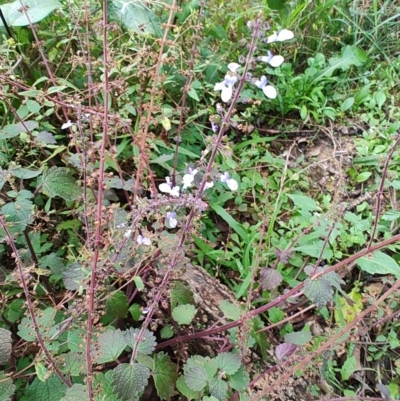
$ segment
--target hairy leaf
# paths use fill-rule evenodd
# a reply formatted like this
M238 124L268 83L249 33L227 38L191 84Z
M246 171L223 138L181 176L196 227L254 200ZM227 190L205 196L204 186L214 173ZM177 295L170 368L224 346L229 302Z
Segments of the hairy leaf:
M176 364L172 363L168 355L162 352L160 352L154 356L154 366L153 377L158 396L162 399L166 400L172 397L174 393L175 385L178 376L176 366Z
M66 394L60 401L89 401L89 396L88 392L87 387L86 385L78 384L74 384L72 387L67 389Z
M187 304L186 305L182 305L175 307L172 311L172 315L175 321L180 325L189 325L192 321L196 313L196 308L193 306L195 305Z
M312 336L310 332L308 331L299 331L301 332L297 332L287 333L284 338L286 343L290 343L296 345L302 345L307 343L311 341Z
M297 345L290 343L284 343L277 346L275 352L276 357L281 361L287 358L293 354L296 350L297 349Z
M173 309L178 306L180 305L189 304L194 304L194 301L193 294L189 287L183 283L179 281L176 281L173 288L171 292L171 309Z
M236 354L224 352L225 353L221 353L216 357L217 365L218 363L218 368L222 370L224 372L229 375L231 375L237 372L241 365L241 361L239 356Z
M65 270L65 266L63 262L63 259L55 253L54 252L52 253L44 256L39 260L39 264L42 269L45 268L50 268L51 272L54 274L61 274Z
M304 288L304 292L308 299L309 299L320 309L327 305L326 304L332 300L333 294L332 283L331 285L330 281L323 277L320 277L314 280L309 278L305 282Z
M150 355L154 351L157 344L156 339L153 333L146 329L140 341L138 348L139 352L146 355ZM139 337L140 329L136 329L130 328L123 333L127 345L133 349Z
M68 388L65 383L63 383L59 377L53 374L49 379L44 382L41 381L36 377L32 383L27 388L26 393L29 401L60 401L64 396Z
M20 199L15 202L11 202L6 204L1 207L1 212L5 217L5 222L6 220L8 230L12 233L19 233L23 231L27 226L33 222L33 203L26 199Z
M233 389L237 391L242 391L246 390L250 382L250 377L248 372L247 371L244 366L240 366L239 370L235 373L229 377L229 386Z
M145 388L148 382L148 378L150 377L150 370L146 367L140 364L134 363L136 364L119 364L113 371L112 382L114 393L118 395L123 401L129 401L138 399L140 394Z
M39 332L43 335L49 332L54 323L56 312L53 308L50 307L40 312L36 315L36 321L39 328ZM22 319L21 323L18 326L18 335L26 341L34 341L37 339L36 334L34 327L33 322L30 316Z
M96 350L94 353L95 362L98 364L114 361L119 357L124 350L127 345L124 335L119 328L116 331L109 330L99 335Z
M12 124L4 126L5 127L0 130L0 140L12 138L20 134L21 133L25 133L31 131L32 131L38 127L38 122L34 121L25 121L22 123ZM3 26L0 18L0 27ZM6 5L4 5L0 7L3 9ZM13 2L17 4L17 1Z
M225 317L231 320L237 320L240 318L242 310L238 306L233 304L226 300L223 300L219 305L219 309L224 313L224 317Z
M40 175L41 174L41 170L32 170L15 165L11 165L9 168L9 172L15 177L22 179L29 179L34 178Z
M77 263L72 263L74 264L69 265L63 273L63 279L64 285L66 289L72 291L83 290L84 282L86 276L81 265Z
M106 312L113 318L121 319L119 318L125 318L128 312L128 299L126 295L121 291L116 291L111 297L107 299L106 306Z
M81 352L73 352L73 351L62 355L57 359L61 362L60 365L60 370L65 373L69 374L72 376L77 376L85 374L86 370L86 359L85 355Z
M5 375L3 371L0 371L0 401L9 401L12 395L14 395L14 394L16 387L13 382L13 379L10 378Z
M176 386L180 393L187 398L188 401L197 400L198 398L198 392L196 391L191 390L187 385L185 381L184 376L180 376L176 382Z
M12 345L11 332L8 330L1 328L0 329L0 365L3 365L8 364L12 349Z
M279 286L282 281L282 276L280 272L274 269L273 269L266 267L261 269L260 276L260 284L263 290L271 290Z
M97 390L94 397L94 401L121 401L121 399L114 393L112 383L113 370L108 370L105 374L101 373L94 373L94 385Z
M209 387L210 395L215 397L219 400L224 399L226 399L228 391L228 384L224 380L216 378L212 378L209 383Z
M196 391L201 391L207 384L207 373L205 369L200 366L190 366L186 365L184 368L184 378L187 385L191 390Z
M67 201L73 201L81 197L82 191L77 185L76 181L70 173L68 169L63 167L57 167L53 166L48 170L43 172L41 185L41 191L51 198L58 196L62 198Z

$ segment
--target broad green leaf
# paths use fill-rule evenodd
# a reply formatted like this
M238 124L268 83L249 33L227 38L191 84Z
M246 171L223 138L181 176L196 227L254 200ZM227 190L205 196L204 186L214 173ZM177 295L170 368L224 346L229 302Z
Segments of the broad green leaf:
M146 355L150 355L154 351L157 344L156 339L153 333L146 329L140 341L138 348L139 352ZM123 334L127 345L133 349L134 349L136 343L139 337L140 329L135 329L131 328L124 331Z
M186 365L184 368L184 378L187 385L191 390L196 391L201 391L207 384L207 373L203 367L199 366Z
M189 325L192 321L196 313L196 309L194 305L188 304L184 304L186 305L182 305L175 307L172 311L172 316L176 322L180 325Z
M162 352L155 354L154 359L154 366L153 377L158 396L164 400L170 399L174 394L175 384L178 377L176 365L170 361L170 359L168 355Z
M341 111L344 112L350 109L353 105L355 101L355 98L353 97L348 97L341 105Z
M78 384L74 384L72 387L67 389L66 394L60 401L89 401L89 396L88 392L87 387L86 385Z
M13 382L13 379L6 376L3 371L0 371L0 401L9 401L12 395L14 395L14 394L16 387Z
M239 370L235 373L234 374L229 376L229 386L233 389L237 391L242 391L246 390L250 382L250 378L249 374L245 368L244 366L240 366Z
M245 230L243 229L242 225L233 218L224 208L219 205L211 205L212 209L224 220L228 223L231 228L239 235L244 242L249 242L249 237Z
M369 172L363 172L357 175L356 179L354 180L358 183L361 183L366 181L371 177L372 173L372 172L367 171Z
M358 259L357 260L357 264L361 270L365 271L371 274L393 274L398 280L400 277L400 267L398 263L394 259L388 255L380 251L377 251L372 254L369 254Z
M42 311L37 312L36 316L36 321L39 328L39 331L43 336L47 334L55 323L56 311L50 307ZM32 320L30 316L22 319L21 323L18 326L18 335L26 341L34 341L37 339L36 334Z
M333 255L333 254L332 250L326 247L323 240L316 240L309 244L297 246L294 250L305 254L312 257L317 258L320 256L322 249L323 251L322 258L326 260L332 259Z
M53 251L52 253L44 256L39 260L39 264L40 268L44 269L45 268L50 268L51 272L54 274L62 274L65 270L66 269L62 258L55 253Z
M22 123L12 124L4 126L0 131L0 140L3 139L9 139L19 135L21 133L25 133L30 132L37 128L39 124L35 121L25 121Z
M65 394L68 388L66 384L62 382L60 378L56 375L52 375L49 379L43 382L36 378L34 380L31 384L27 386L26 394L29 401L61 401Z
M224 352L225 353L221 353L216 357L217 365L218 363L218 368L224 372L229 375L236 373L239 369L241 365L241 361L239 356L236 354Z
M71 351L60 356L59 359L61 363L59 365L62 372L72 376L78 376L86 374L86 358L83 352L77 352Z
M38 114L40 112L41 106L40 104L33 100L30 100L30 99L26 101L26 105L29 111L32 113Z
M284 338L285 342L290 343L296 345L303 345L311 341L312 337L311 333L308 331L299 331L301 332L297 332L287 333Z
M12 344L11 333L10 331L3 328L0 328L0 365L6 365L9 361L12 349Z
M85 281L86 275L81 265L77 263L72 263L74 264L69 265L63 273L63 279L64 285L67 290L74 291L83 290L84 283Z
M106 304L106 313L112 317L118 319L125 318L128 312L128 299L126 295L121 291L116 291L111 297L107 299Z
M347 358L345 362L343 364L340 371L342 379L343 380L348 380L350 377L355 371L357 364L355 356L350 356L352 357Z
M363 296L361 295L358 287L354 287L347 297L341 296L339 299L334 312L335 319L336 323L340 321L338 310L339 308L343 315L343 319L348 323L352 322L355 318L363 309ZM352 305L349 304L348 299L353 301Z
M140 0L135 1L127 0L111 0L107 2L109 15L110 19L118 23L122 23L125 28L129 30L133 30L139 33L146 33L151 34L157 37L161 37L162 33L161 26L161 22L157 15L149 8L148 3L143 2Z
M179 281L176 281L173 288L171 292L171 309L172 309L179 305L188 304L194 304L193 292L191 291L190 287Z
M26 309L25 302L27 302L23 299L18 298L16 299L15 299L9 303L7 308L6 317L9 322L14 323L20 319L23 316Z
M316 279L309 279L311 278L306 279L304 287L304 292L308 299L316 305L318 309L323 308L326 304L332 300L333 295L333 291L331 282L327 279L323 277L320 277Z
M49 14L62 6L57 0L23 0L23 4L27 7L25 12L21 12L21 4L19 0L17 0L12 3L9 3L5 13L5 17L6 21L9 26L27 26L31 23L34 24L42 20ZM3 26L1 19L0 20L0 26ZM27 18L26 14L28 15L29 19ZM4 6L0 7L3 9Z
M32 170L15 165L11 165L9 168L9 172L14 176L21 179L30 179L38 176L41 174L41 170Z
M160 337L163 339L168 339L173 337L174 333L174 331L172 327L170 326L165 326L161 329L160 333Z
M68 330L67 335L67 342L68 348L72 351L81 352L84 347L86 332L83 328L79 328L79 329L72 330Z
M198 392L190 389L186 383L185 379L183 375L181 375L178 379L176 383L176 386L180 393L187 398L188 401L197 400L198 400Z
M146 367L140 364L134 363L136 364L120 364L113 370L112 381L112 385L115 393L124 401L130 401L139 399L139 395L143 392L148 382L148 378L150 377L150 370Z
M307 211L313 211L320 210L320 209L315 201L311 198L307 196L303 195L291 194L287 194L287 195L293 202L295 207L302 210Z
M116 331L110 330L100 334L98 338L94 353L94 358L96 363L100 364L117 360L126 347L126 343L125 338L123 334L120 329L114 330Z
M267 0L268 6L271 10L280 10L284 8L286 0Z
M58 196L62 198L67 201L73 201L81 197L82 191L78 186L75 180L67 168L53 166L48 170L43 172L41 185L41 191L51 198Z
M94 401L121 401L121 399L114 393L112 383L113 370L108 370L105 374L101 373L94 373L94 387L99 390L95 392Z
M224 380L217 378L212 378L209 383L209 387L210 395L217 398L218 400L225 399L226 399L228 391L228 384Z
M238 320L241 316L242 310L238 306L233 304L226 300L224 300L218 305L219 309L223 312L225 317L231 320Z

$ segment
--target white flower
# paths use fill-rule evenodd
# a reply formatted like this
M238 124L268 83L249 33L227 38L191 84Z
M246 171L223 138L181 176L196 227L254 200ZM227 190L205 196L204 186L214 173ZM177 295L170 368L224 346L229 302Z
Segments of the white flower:
M170 194L171 196L176 197L176 198L180 196L180 190L179 186L176 186L172 188Z
M277 91L276 90L273 86L269 85L267 85L268 79L264 76L263 75L260 79L255 81L254 83L258 88L262 89L265 96L271 99L275 99L277 95Z
M231 62L233 63L228 64L228 69L234 73L237 73L238 70L241 66L237 63Z
M166 216L167 222L167 226L168 224L169 228L175 228L177 226L176 213L174 212L168 212Z
M216 91L221 90L221 98L225 103L229 101L232 97L233 91L233 87L237 81L238 79L237 74L232 71L233 72L229 72L225 75L225 79L222 82L215 84L214 89Z
M268 49L267 54L267 56L261 56L257 58L260 62L261 61L265 62L269 64L273 67L278 67L284 62L284 58L282 56L278 55L274 56Z
M149 238L145 237L141 236L143 235L138 235L137 239L137 243L140 245L142 245L142 244L147 246L151 245L151 240Z
M294 33L292 31L285 29L284 29L279 32L273 32L275 33L267 38L267 43L279 42L289 40L293 38L294 37Z
M208 189L213 187L214 185L214 183L212 181L208 182L208 180L205 184L205 185L204 189Z
M128 229L124 234L123 237L128 239L129 238L130 238L132 231L132 229Z
M238 183L235 179L231 179L229 173L226 172L220 176L221 182L223 182L227 184L229 189L233 191L237 190L238 188Z
M184 175L182 180L183 184L182 190L191 187L192 183L193 183L194 177L197 174L198 170L196 169L192 170L190 167L188 170L188 173Z
M62 130L63 128L63 130L71 127L75 124L70 121L72 120L68 120L68 122L64 123L61 128Z
M167 176L166 179L166 183L163 183L159 185L159 188L161 192L167 193L175 197L179 197L179 186L172 187L172 183L170 179L171 178Z

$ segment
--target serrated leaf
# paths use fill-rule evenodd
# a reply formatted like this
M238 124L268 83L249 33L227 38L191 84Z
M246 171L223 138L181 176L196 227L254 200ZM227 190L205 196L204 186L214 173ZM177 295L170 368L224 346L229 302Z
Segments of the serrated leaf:
M81 328L73 330L69 330L67 333L67 340L68 348L72 351L81 352L84 348L85 341L86 335L86 331Z
M287 333L284 338L285 342L290 343L296 345L303 345L311 341L312 337L311 333L308 331L299 331L301 332L297 332Z
M94 387L99 391L96 391L94 398L95 401L122 401L113 391L112 380L113 370L108 370L105 374L101 373L94 373Z
M0 371L0 401L9 401L14 394L16 387L13 382L13 379L10 378L5 375L3 371Z
M172 310L172 316L176 322L180 325L189 325L192 321L196 313L196 308L193 306L195 305L187 304L186 305L182 305L178 306Z
M40 175L41 174L41 170L32 170L15 165L11 165L9 168L9 172L15 177L22 179L29 179L34 178Z
M127 344L124 335L119 328L115 331L109 330L105 332L100 334L97 341L97 345L93 355L96 363L100 364L117 360L118 358L124 350Z
M86 371L86 358L83 352L74 352L73 351L63 354L59 357L60 365L60 370L64 373L74 376L84 375Z
M342 380L348 380L353 373L355 372L357 364L355 356L352 356L347 358L340 370L341 374Z
M125 318L128 312L128 299L125 293L121 291L116 291L111 297L107 299L106 304L106 311L111 317L116 319Z
M187 385L191 390L196 391L201 391L207 384L207 372L203 367L199 366L191 366L186 365L184 368L184 378Z
M140 342L138 347L138 351L143 354L148 355L154 352L155 348L157 344L156 339L153 333L146 329L141 339L140 337ZM128 346L134 349L136 343L139 337L140 329L135 329L131 328L124 331L123 334L126 342Z
M53 325L56 315L56 311L50 307L40 312L35 316L36 322L39 328L39 332L43 335L47 334L50 330ZM26 341L34 341L37 339L36 334L32 320L30 316L22 319L21 323L18 326L18 335Z
M129 401L138 399L141 392L143 392L148 382L148 378L150 377L150 370L146 367L137 363L132 364L121 364L113 370L112 380L112 384L115 395L116 394L124 401Z
M216 357L217 365L218 363L218 368L222 370L224 372L229 375L231 375L238 371L241 365L241 361L239 356L236 354L230 353L224 352L226 353L221 353Z
M62 198L67 201L72 201L76 200L82 196L82 190L77 186L76 181L70 173L68 169L63 167L57 167L53 166L48 170L43 172L41 186L41 191L51 198L58 196Z
M66 289L72 291L76 291L83 288L86 275L81 265L77 263L72 263L74 264L69 265L63 273L63 279L64 285Z
M168 355L162 352L160 352L154 356L154 366L153 377L158 396L164 400L170 399L174 395L175 384L178 377L176 364L172 363Z
M12 349L12 343L11 332L8 330L1 328L0 329L0 365L3 365L8 364Z
M318 309L323 308L327 303L331 301L333 296L333 292L332 285L329 280L328 280L323 277L320 277L314 280L310 279L306 279L304 286L304 292L308 299L316 305Z
M277 346L275 352L276 357L281 361L287 358L293 354L296 350L297 349L297 345L290 343L284 343Z
M74 384L73 386L67 389L66 394L60 401L89 401L89 396L88 392L87 387L86 385L78 384Z
M356 262L360 269L368 273L373 274L393 274L398 280L400 277L400 267L398 263L394 259L388 255L380 251L377 251L372 254L369 254L358 259Z
M0 140L5 139L9 139L19 135L21 133L31 132L32 131L38 127L38 122L34 121L25 121L22 123L12 124L4 126L5 127L0 130ZM1 18L0 20L0 27L1 25Z
M180 376L176 382L176 386L180 393L187 398L188 401L197 400L198 398L198 392L190 389L186 383L184 377L185 376Z
M65 396L68 386L64 383L63 383L59 377L53 374L49 379L44 382L40 381L37 377L27 388L26 393L29 401L60 401Z
M44 269L45 268L50 268L51 272L54 274L62 274L64 271L66 269L62 258L55 253L53 252L52 254L46 255L41 258L40 257L39 264L40 268Z
M179 281L176 281L173 288L171 292L171 309L173 309L178 306L180 305L189 304L195 304L194 300L193 293L190 288L190 287Z
M19 233L23 231L27 226L33 222L33 203L27 199L23 199L15 202L11 202L6 204L2 206L1 211L2 214L5 215L5 220L8 228L11 233Z
M26 310L25 301L24 299L15 299L9 303L7 309L6 316L9 322L14 323L20 319L24 314L25 310Z
M250 382L250 378L249 374L245 368L244 366L241 366L238 371L234 374L229 376L229 380L228 381L231 388L237 391L243 391L247 389Z
M40 131L36 138L38 142L40 142L48 144L56 144L57 142L53 134L49 132L45 131Z
M217 398L218 400L225 399L226 399L228 391L228 385L224 380L216 378L212 378L209 383L209 387L210 395Z
M49 372L43 362L37 362L35 365L35 371L38 379L44 382L50 377L51 373L52 372Z
M222 301L221 301L219 305L219 309L224 313L224 317L231 320L238 320L241 316L242 310L238 306L231 303L228 301L224 300Z
M260 284L263 290L271 290L278 287L282 281L283 279L281 273L277 270L266 267L261 269L260 274Z

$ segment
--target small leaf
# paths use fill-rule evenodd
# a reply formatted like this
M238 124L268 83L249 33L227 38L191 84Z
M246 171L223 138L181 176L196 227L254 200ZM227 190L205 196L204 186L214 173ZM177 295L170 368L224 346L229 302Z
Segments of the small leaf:
M190 88L190 90L188 92L188 96L197 101L198 103L200 100L200 99L198 95L196 90L194 88Z
M120 364L113 370L112 379L112 384L115 395L116 394L124 401L130 401L139 399L139 396L144 390L147 385L150 374L150 370L146 367L137 363L132 364Z
M284 338L285 342L290 343L296 345L303 345L311 341L312 337L311 333L308 331L299 331L301 332L297 332L287 333Z
M86 385L78 384L74 384L72 387L67 389L66 394L60 401L89 401L89 396L88 392L87 387Z
M39 332L43 335L47 334L50 330L54 324L56 312L53 308L50 307L46 309L39 312L36 316L36 322L39 328ZM37 338L32 319L30 316L22 319L21 323L18 326L18 335L26 341L35 341Z
M126 295L121 291L116 291L111 297L107 299L106 304L106 313L112 317L118 319L125 318L128 312L128 299Z
M117 360L127 345L123 334L119 328L116 331L110 330L100 334L98 338L98 343L93 355L97 364L100 364Z
M57 142L53 134L49 132L45 131L40 131L36 138L38 142L40 142L48 144L56 144Z
M332 300L333 294L332 283L331 285L330 281L323 277L320 277L316 279L306 279L304 287L304 292L308 299L316 305L320 309L327 305L326 304Z
M40 175L41 174L41 170L32 170L24 168L21 167L14 164L9 167L9 172L15 177L22 179L29 179L34 178Z
M0 400L3 401L9 401L14 394L16 387L13 382L12 378L6 376L3 371L0 371Z
M193 305L189 304L185 304L187 305L182 305L178 306L172 310L172 316L176 322L180 325L189 325L192 321L196 313L196 309Z
M30 401L58 401L62 399L66 393L68 388L66 384L62 382L60 378L56 375L52 375L49 379L44 382L40 381L37 376L31 384L27 386L26 393L27 399Z
M86 359L85 355L81 352L69 352L61 355L59 359L61 360L60 367L61 371L72 376L78 376L86 374Z
M191 390L196 391L201 391L207 384L207 374L204 368L200 366L188 366L187 364L184 368L184 378L187 385Z
M160 333L160 337L163 339L168 339L173 337L174 333L174 331L171 326L165 326L161 329Z
M3 328L0 328L0 365L6 365L9 361L11 354L12 349L12 345L11 332L10 331Z
M209 383L209 387L210 395L214 397L219 400L226 399L228 391L228 384L224 380L217 378L212 378Z
M297 345L290 343L284 343L277 346L275 352L276 357L281 361L289 357L296 351L297 347Z
M40 104L33 100L28 99L26 102L26 105L29 111L32 113L38 114L40 112L41 106Z
M282 276L280 272L274 269L273 269L266 267L261 269L260 276L260 284L263 290L271 290L278 287L282 281Z
M341 111L344 112L350 109L353 105L355 101L355 98L353 97L349 97L342 103L341 107Z
M82 192L80 188L77 186L76 181L69 172L67 168L53 166L48 170L43 173L42 178L42 182L41 191L51 198L58 196L62 198L67 201L73 201L81 197Z
M224 317L231 320L238 320L241 316L241 311L240 307L229 302L230 301L223 300L219 305L219 309L224 313Z
M197 400L198 400L198 392L190 389L186 383L184 377L185 376L180 376L176 382L176 386L178 390L182 395L186 397L188 401Z
M138 347L138 351L143 354L148 355L154 352L155 348L157 344L156 339L153 333L146 329L142 337ZM128 346L134 349L140 333L140 329L136 329L130 328L123 333L126 342Z
M373 172L363 172L359 174L358 174L356 178L356 182L359 183L365 182L366 181L371 177L372 173Z
M27 226L33 222L33 203L26 199L22 199L15 202L11 202L6 204L1 207L1 212L5 217L5 221L10 224L7 224L10 233L19 233L23 231Z
M305 211L313 211L320 210L320 209L315 201L311 198L307 196L303 195L291 194L286 195L292 200L296 208L298 208Z
M86 277L86 275L81 265L77 263L72 263L74 264L69 265L63 273L63 279L64 285L66 289L72 291L76 291L82 289L84 285L84 281Z
M241 361L239 356L237 354L229 353L224 352L226 353L221 353L216 357L217 365L218 363L218 368L222 370L224 372L229 375L231 375L237 372L241 365Z
M179 281L176 281L173 288L171 292L171 309L173 309L177 306L187 304L194 304L194 300L193 293L190 288L190 287Z
M357 259L357 264L361 270L371 274L393 274L398 280L400 277L400 267L398 263L394 259L388 255L380 251L375 251L372 255L370 254Z
M247 389L250 382L250 378L248 373L244 366L241 366L238 371L234 374L229 376L229 386L233 389L237 391L243 391Z
M355 356L352 356L347 358L342 367L340 372L341 372L342 381L343 380L348 380L350 377L355 371L357 364Z
M170 359L168 355L162 352L160 352L154 356L154 367L153 376L156 389L159 397L164 400L170 399L174 394L175 384L178 378L177 369L176 365L170 361Z

